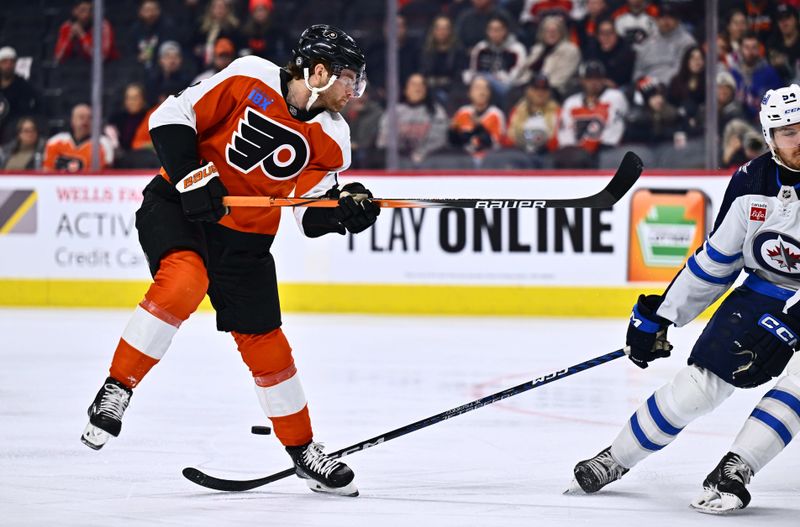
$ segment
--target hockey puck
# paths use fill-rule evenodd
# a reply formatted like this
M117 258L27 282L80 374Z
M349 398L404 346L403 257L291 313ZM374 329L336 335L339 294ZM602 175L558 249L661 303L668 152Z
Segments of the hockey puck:
M271 433L271 429L269 426L255 425L251 427L251 432L252 434L261 435L270 435Z

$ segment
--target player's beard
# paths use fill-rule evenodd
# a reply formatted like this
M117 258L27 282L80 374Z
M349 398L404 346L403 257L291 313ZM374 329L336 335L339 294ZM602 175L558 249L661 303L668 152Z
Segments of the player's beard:
M326 110L337 113L341 112L344 107L347 103L348 99L344 93L340 96L335 95L335 91L330 88L322 92L321 91L319 98Z
M791 170L800 172L800 146L793 148L783 148L778 150L778 155L782 162Z

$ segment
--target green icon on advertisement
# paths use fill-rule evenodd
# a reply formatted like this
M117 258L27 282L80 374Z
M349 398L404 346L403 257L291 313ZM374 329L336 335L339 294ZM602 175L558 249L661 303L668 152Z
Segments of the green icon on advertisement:
M644 219L637 226L637 232L640 242L643 260L646 266L655 267L677 267L681 265L691 249L691 244L695 237L696 221L686 218L686 207L678 205L658 205L651 208Z

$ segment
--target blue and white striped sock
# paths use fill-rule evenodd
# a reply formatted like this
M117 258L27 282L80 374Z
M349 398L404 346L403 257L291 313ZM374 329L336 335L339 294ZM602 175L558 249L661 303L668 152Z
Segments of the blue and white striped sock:
M755 472L759 471L784 449L800 429L800 388L791 376L783 376L776 384L774 388L766 393L756 406L735 439L731 451L741 456Z
M689 366L679 371L672 381L658 389L636 411L611 445L611 455L624 467L631 468L650 454L660 450L672 442L683 428L695 419L710 412L734 392L734 388L712 373L696 366Z

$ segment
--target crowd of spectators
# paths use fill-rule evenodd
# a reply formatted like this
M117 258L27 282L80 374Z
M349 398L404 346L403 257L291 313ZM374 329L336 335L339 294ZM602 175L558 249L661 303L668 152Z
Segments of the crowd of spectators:
M716 87L707 87L703 0L401 0L397 28L400 94L397 131L387 129L385 2L372 0L117 0L105 3L107 18L102 21L100 49L106 66L101 160L104 167L141 168L158 166L147 131L147 117L164 98L213 75L241 56L253 54L284 65L300 30L311 23L331 23L349 31L365 49L369 84L365 97L352 100L343 112L351 127L354 168L382 168L389 136L398 138L402 168L499 169L554 168L590 168L614 166L625 149L635 149L649 166L680 168L703 167L707 89L716 88L721 167L732 167L765 150L756 119L761 96L769 89L797 81L800 76L800 27L796 0L720 0ZM0 168L81 171L89 167L90 61L94 48L92 1L39 0L3 0L12 4L0 18ZM46 34L26 39L25 24L32 26L35 15ZM41 23L43 11L53 23Z

